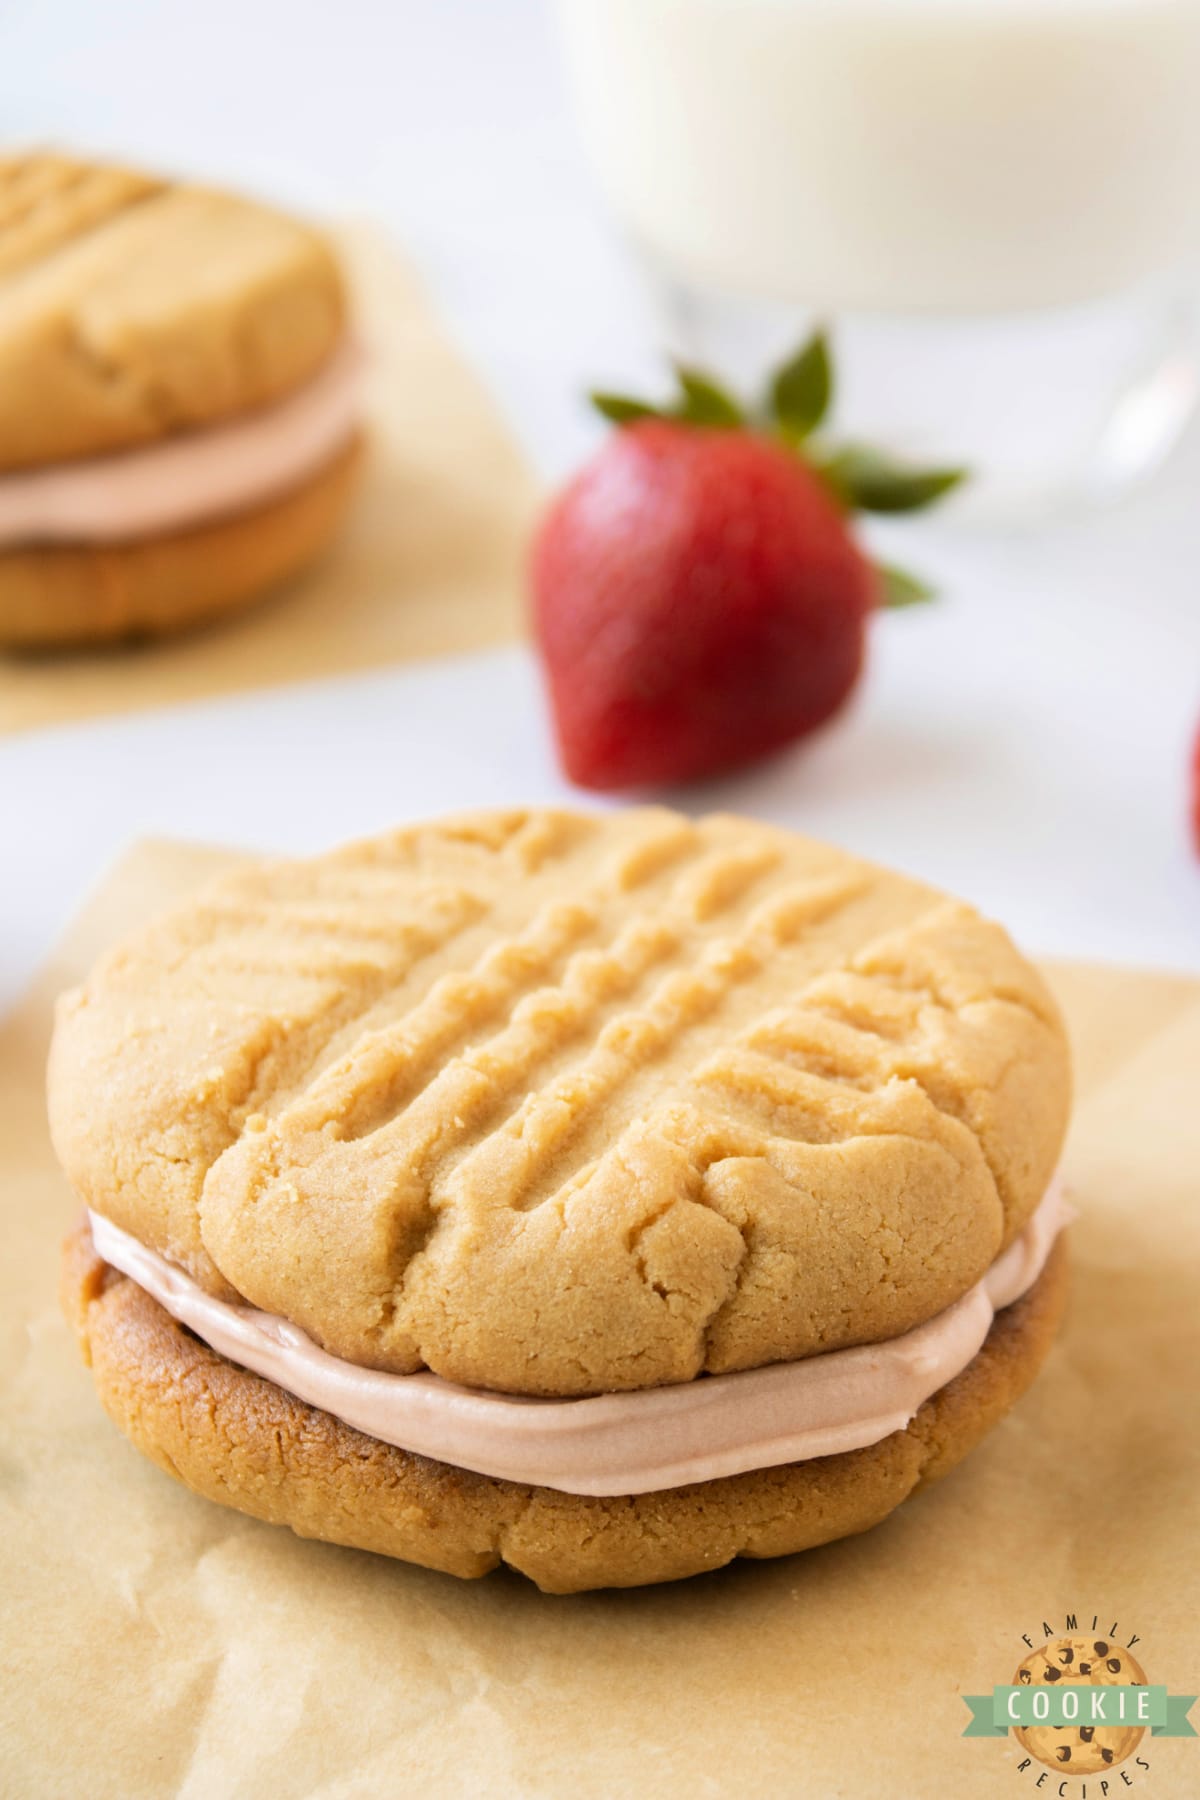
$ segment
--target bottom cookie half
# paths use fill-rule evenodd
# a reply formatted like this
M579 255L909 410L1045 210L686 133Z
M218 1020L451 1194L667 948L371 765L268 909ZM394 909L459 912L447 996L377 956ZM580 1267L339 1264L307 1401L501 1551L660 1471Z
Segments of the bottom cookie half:
M147 1293L98 1259L85 1221L64 1246L63 1298L105 1408L122 1431L153 1461L199 1494L308 1537L377 1552L463 1577L479 1577L504 1562L552 1593L675 1580L722 1566L738 1556L764 1558L789 1554L866 1530L965 1456L1028 1387L1051 1346L1066 1301L1067 1257L1061 1238L1030 1292L998 1315L981 1350L963 1372L924 1403L906 1429L857 1451L638 1496L590 1499L486 1477L421 1457L371 1439L223 1358L174 1321Z
M50 545L0 552L0 647L45 650L173 633L240 609L302 569L321 552L338 527L354 488L363 449L357 440L300 486L258 508L172 535L112 545Z

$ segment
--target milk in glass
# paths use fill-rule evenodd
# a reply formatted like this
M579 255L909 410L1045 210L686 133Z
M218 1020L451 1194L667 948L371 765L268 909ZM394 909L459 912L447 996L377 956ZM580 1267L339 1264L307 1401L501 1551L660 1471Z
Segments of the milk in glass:
M603 192L656 280L672 347L684 355L718 357L746 378L819 315L834 322L844 367L842 424L888 437L899 450L974 460L982 493L1020 502L1118 486L1161 458L1186 419L1197 386L1192 272L1200 244L1200 0L559 0L581 129Z

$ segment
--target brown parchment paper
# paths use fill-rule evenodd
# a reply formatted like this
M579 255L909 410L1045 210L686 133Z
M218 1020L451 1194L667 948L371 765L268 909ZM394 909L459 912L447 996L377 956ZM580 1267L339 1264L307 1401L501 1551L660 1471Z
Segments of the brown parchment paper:
M205 629L160 642L80 653L0 658L0 731L11 731L348 672L383 664L486 647L519 634L523 548L537 498L536 483L480 382L440 328L415 277L378 232L357 225L335 234L349 271L361 335L368 351L367 414L370 442L362 485L340 536L319 564L260 605Z
M1060 1792L1057 1773L1038 1788L1011 1741L963 1740L964 1694L1007 1681L1044 1620L1060 1631L1067 1611L1125 1641L1136 1630L1149 1680L1192 1693L1200 1680L1197 1415L1200 982L1072 965L1051 969L1077 1044L1079 1102L1067 1170L1082 1216L1073 1229L1074 1295L1065 1335L1031 1394L963 1467L870 1534L797 1559L751 1564L658 1590L549 1599L507 1573L473 1584L295 1538L195 1498L140 1458L105 1420L54 1301L58 1240L75 1207L53 1163L42 1119L42 1076L52 994L82 971L100 946L219 866L223 854L153 843L133 851L95 897L31 997L0 1033L0 1206L3 1220L0 1481L0 1792L7 1796L293 1797L584 1795L1018 1796ZM1200 1741L1143 1740L1151 1772L1126 1764L1134 1792L1165 1798L1200 1792Z

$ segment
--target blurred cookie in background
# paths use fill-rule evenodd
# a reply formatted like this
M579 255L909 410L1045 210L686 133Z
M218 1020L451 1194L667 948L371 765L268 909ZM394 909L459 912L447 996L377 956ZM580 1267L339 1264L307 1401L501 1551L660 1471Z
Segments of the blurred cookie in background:
M0 160L0 647L53 647L172 632L241 607L305 566L331 539L350 496L359 459L359 354L349 334L345 286L334 252L319 231L248 199L45 152Z

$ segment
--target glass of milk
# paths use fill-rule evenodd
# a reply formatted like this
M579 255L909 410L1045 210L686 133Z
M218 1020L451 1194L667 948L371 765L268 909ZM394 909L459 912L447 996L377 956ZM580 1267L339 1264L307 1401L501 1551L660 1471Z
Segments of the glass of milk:
M1164 458L1194 407L1199 377L1195 268L1200 247L1200 0L557 0L583 137L608 204L639 250L659 296L670 351L753 383L818 320L832 324L839 366L838 429L925 461L969 463L977 478L954 504L1011 513L1119 490Z

